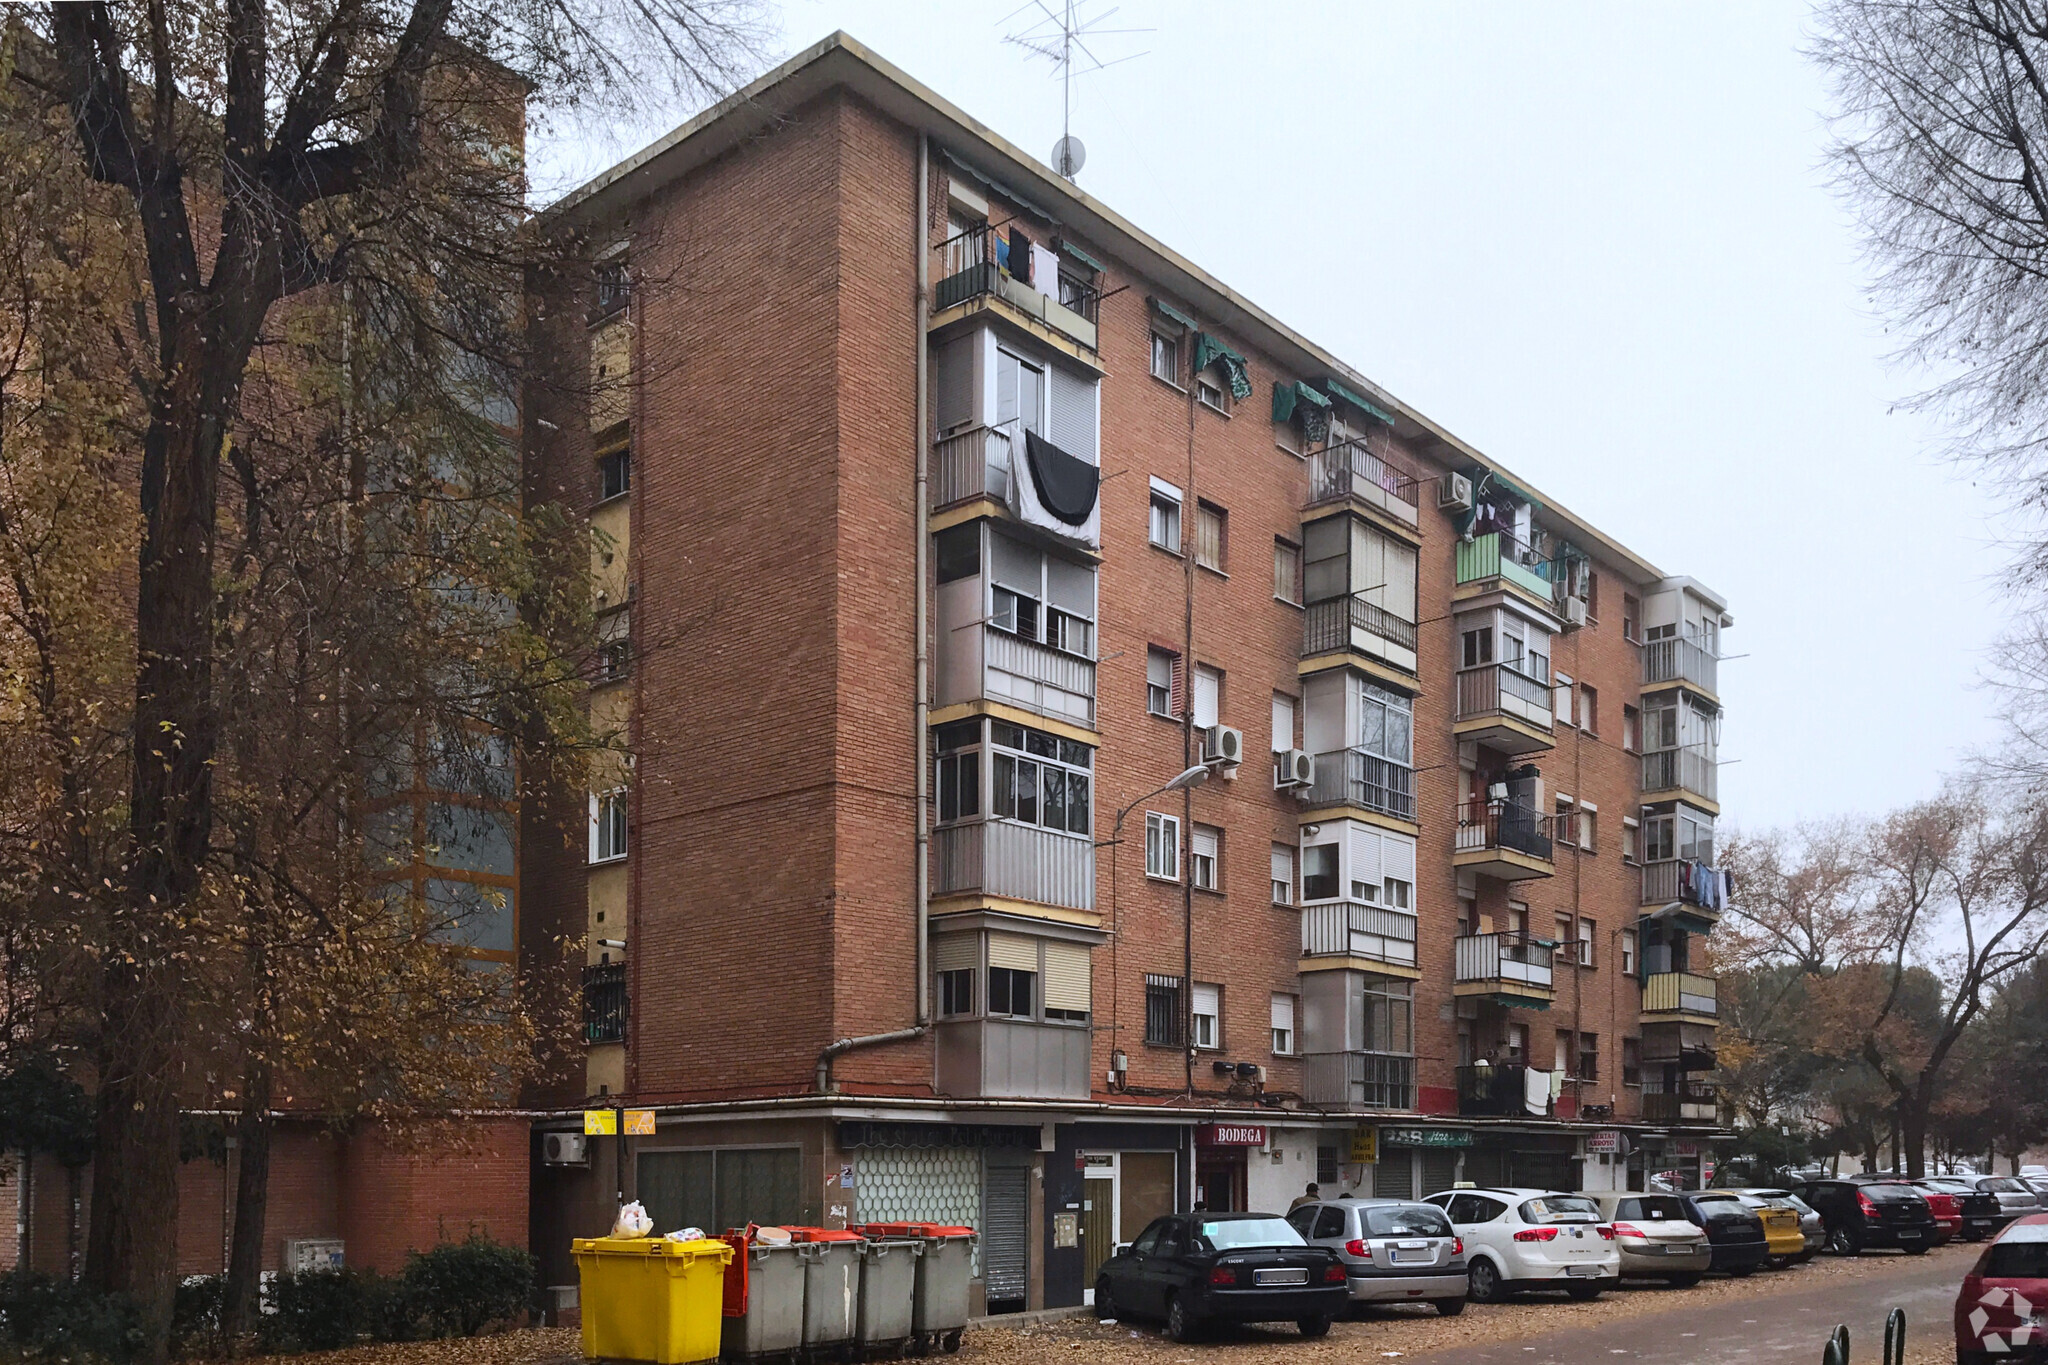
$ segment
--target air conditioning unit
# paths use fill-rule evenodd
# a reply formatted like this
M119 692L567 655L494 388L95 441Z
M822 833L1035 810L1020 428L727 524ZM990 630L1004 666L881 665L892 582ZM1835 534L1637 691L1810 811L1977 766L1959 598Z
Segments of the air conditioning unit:
M339 1270L344 1268L344 1240L337 1238L322 1239L289 1239L284 1242L284 1268L292 1274L320 1270Z
M1288 749L1275 753L1275 788L1281 790L1312 787L1314 782L1315 761L1314 756L1302 750Z
M1585 601L1572 597L1565 600L1563 612L1563 619L1568 630L1585 627L1588 619L1587 605Z
M1467 476L1453 471L1443 475L1439 482L1438 505L1440 510L1461 512L1470 510L1473 505L1473 489L1471 481Z
M588 1138L585 1134L573 1132L552 1132L543 1134L542 1145L542 1160L545 1165L574 1166L587 1165L589 1160Z
M1203 735L1202 759L1205 763L1212 762L1234 767L1242 763L1243 737L1241 730L1226 726L1218 725L1207 729Z

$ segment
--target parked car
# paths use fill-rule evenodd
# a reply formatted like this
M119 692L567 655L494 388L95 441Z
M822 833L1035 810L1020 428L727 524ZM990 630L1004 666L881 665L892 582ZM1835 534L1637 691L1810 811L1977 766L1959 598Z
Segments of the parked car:
M2001 1217L2007 1222L2042 1210L2042 1199L2030 1186L2015 1177L1989 1175L1976 1178L1972 1183L1979 1191L1993 1194L1999 1199Z
M2048 1327L2048 1215L2026 1215L2008 1225L1982 1252L1963 1281L1954 1308L1955 1353L1958 1365L1980 1365L2039 1357L2025 1352L2027 1346L2038 1348Z
M1294 1321L1304 1336L1324 1336L1334 1318L1348 1308L1349 1294L1344 1262L1326 1247L1311 1247L1282 1216L1272 1214L1207 1212L1158 1217L1130 1244L1103 1262L1094 1291L1097 1317L1128 1316L1161 1319L1174 1341L1191 1341L1211 1322Z
M1772 1200L1780 1200L1798 1213L1803 1241L1800 1261L1809 1260L1825 1247L1826 1239L1825 1223L1820 1214L1788 1189L1771 1187L1738 1188L1737 1193Z
M1931 1196L1935 1194L1945 1194L1955 1198L1960 1226L1957 1235L1963 1241L1977 1242L1995 1234L2006 1221L1996 1194L1977 1189L1973 1177L1966 1179L1928 1177L1911 1183Z
M1708 1190L1697 1197L1707 1200L1720 1196L1732 1197L1756 1214L1764 1232L1769 1264L1775 1268L1786 1268L1807 1258L1806 1241L1799 1211L1787 1197L1765 1196L1746 1190Z
M1345 1263L1352 1302L1429 1302L1445 1317L1462 1313L1466 1302L1467 1268L1463 1244L1441 1208L1416 1201L1346 1197L1300 1206L1289 1213L1286 1220L1311 1244L1335 1250Z
M1425 1201L1445 1211L1456 1233L1466 1244L1469 1299L1489 1303L1509 1293L1531 1289L1564 1289L1573 1299L1592 1300L1618 1280L1619 1260L1612 1227L1602 1221L1599 1205L1577 1194L1513 1187L1448 1190L1431 1196Z
M1739 1278L1751 1274L1769 1259L1771 1251L1760 1215L1730 1191L1690 1191L1677 1195L1689 1218L1705 1231L1711 1251L1711 1268Z
M1826 1224L1828 1250L1835 1255L1855 1255L1866 1249L1897 1247L1911 1254L1924 1254L1932 1245L1934 1230L1932 1213L1920 1192L1908 1185L1875 1179L1865 1182L1845 1178L1806 1182L1794 1191L1821 1214Z
M2021 1174L2016 1178L2031 1189L2041 1201L2043 1211L2048 1211L2048 1174L2027 1174L2028 1168L2023 1168Z
M1691 1287L1711 1266L1711 1249L1703 1229L1691 1221L1681 1200L1670 1194L1604 1191L1580 1193L1597 1205L1613 1226L1621 1276L1659 1278L1675 1288Z

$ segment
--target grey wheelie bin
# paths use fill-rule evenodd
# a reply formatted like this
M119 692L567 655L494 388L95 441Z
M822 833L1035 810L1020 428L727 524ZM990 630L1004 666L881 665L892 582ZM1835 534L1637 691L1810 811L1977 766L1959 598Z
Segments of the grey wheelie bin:
M859 1310L862 1275L861 1253L865 1243L857 1234L833 1229L795 1227L787 1228L798 1247L804 1270L804 1291L802 1307L802 1349L807 1358L843 1358L852 1355L859 1345Z
M751 1230L734 1230L723 1239L735 1247L735 1259L727 1271L720 1357L729 1362L750 1362L796 1357L804 1345L805 1263L803 1249L791 1239L763 1239L749 1235Z
M912 1339L917 1265L924 1248L921 1240L908 1237L868 1237L860 1243L861 1264L857 1342L870 1355L902 1352Z
M950 1353L958 1350L969 1315L969 1291L976 1234L972 1228L922 1223L865 1224L853 1229L870 1238L917 1240L923 1246L916 1265L910 1352L918 1356L937 1348Z

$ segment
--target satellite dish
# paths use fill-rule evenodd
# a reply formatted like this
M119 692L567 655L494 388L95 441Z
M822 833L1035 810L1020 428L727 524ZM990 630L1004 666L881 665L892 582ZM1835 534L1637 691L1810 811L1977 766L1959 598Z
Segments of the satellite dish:
M1071 135L1064 135L1055 143L1051 158L1053 167L1060 176L1071 179L1077 175L1085 163L1086 150L1081 140Z

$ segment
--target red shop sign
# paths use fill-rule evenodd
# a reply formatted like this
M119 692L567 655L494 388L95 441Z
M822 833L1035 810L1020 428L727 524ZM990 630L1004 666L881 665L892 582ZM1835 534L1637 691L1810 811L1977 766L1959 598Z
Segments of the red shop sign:
M1212 1147L1261 1147L1266 1145L1267 1133L1264 1125L1246 1124L1211 1123L1198 1126L1196 1130L1197 1145Z

